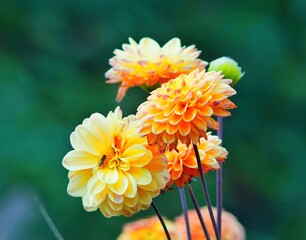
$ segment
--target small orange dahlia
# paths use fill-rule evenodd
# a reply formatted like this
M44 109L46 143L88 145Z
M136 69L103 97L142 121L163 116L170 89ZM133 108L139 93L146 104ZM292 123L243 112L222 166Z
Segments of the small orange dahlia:
M146 219L143 219L133 222L124 225L123 230L121 234L117 239L118 240L166 240L167 238L158 217L154 216ZM165 218L163 218L165 222L168 231L172 239L175 240L175 227L173 223Z
M222 225L221 240L244 240L246 239L245 235L245 231L242 225L238 221L236 217L223 209L222 214L222 220L221 218ZM195 210L189 210L188 213L191 232L191 238L194 240L205 240L206 238L203 232L202 227ZM178 240L185 240L187 239L185 223L184 216L182 215L175 220L176 231ZM210 217L207 207L203 207L201 210L202 216L206 225L209 235L211 240L215 240L216 238L212 223ZM213 208L213 212L216 217L216 208Z
M179 140L183 143L189 145L190 143L197 144L201 137L206 137L207 128L218 129L218 124L211 116L220 116L225 117L231 115L226 109L232 109L237 106L227 98L237 93L230 85L231 79L223 79L221 72L217 72L213 71L209 72L201 71L197 69L187 75L183 74L176 78L164 84L159 88L153 91L146 101L139 106L136 118L140 120L141 124L140 134L147 136L149 144L158 144L160 151L164 151L168 146L170 151L177 146Z
M169 41L161 48L157 42L150 38L142 38L138 45L131 37L129 40L130 44L123 44L123 50L116 49L114 52L115 56L111 58L109 62L112 68L107 71L105 75L108 79L107 83L120 83L120 85L116 99L118 102L122 100L127 90L131 87L144 85L148 86L152 86L156 84L161 84L175 78L181 74L188 73L197 68L204 69L207 63L197 58L201 53L197 50L194 45L187 47L181 45L180 39L174 38Z
M200 175L194 150L192 145L187 146L179 142L177 146L177 150L165 152L165 154L168 160L167 167L170 174L170 180L167 184L167 187L169 187L174 183L179 187L181 187L188 183L195 177L200 177ZM203 170L205 174L210 170L216 170L220 168L218 161L222 162L226 159L228 152L224 147L220 146L221 140L216 136L212 135L209 131L207 134L207 141L205 138L201 138L198 144L198 148Z
M169 174L166 168L166 159L164 155L159 153L157 147L148 145L146 138L139 135L137 130L139 126L139 122L135 120L135 116L131 115L123 119L119 106L114 112L110 112L106 117L98 113L93 114L88 118L84 120L82 124L76 127L70 138L73 150L67 153L62 162L64 167L69 170L69 182L67 191L71 196L78 197L82 197L83 205L86 211L95 211L98 207L105 217L117 216L122 215L129 216L149 207L153 197L156 197L165 186L169 179Z

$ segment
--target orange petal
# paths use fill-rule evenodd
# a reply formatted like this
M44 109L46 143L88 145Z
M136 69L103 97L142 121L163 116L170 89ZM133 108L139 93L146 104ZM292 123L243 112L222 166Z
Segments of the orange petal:
M196 109L191 107L190 107L188 108L187 108L183 116L183 120L187 122L188 122L192 121L195 117L197 113Z
M190 123L188 122L181 121L179 128L179 131L182 136L187 136L189 133L191 129Z

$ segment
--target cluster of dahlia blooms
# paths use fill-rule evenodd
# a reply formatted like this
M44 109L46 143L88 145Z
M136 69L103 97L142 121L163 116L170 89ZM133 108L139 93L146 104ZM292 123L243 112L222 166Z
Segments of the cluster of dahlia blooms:
M153 203L152 199L176 185L181 188L212 170L218 170L221 163L227 158L228 152L221 144L222 140L217 136L213 135L209 130L219 130L219 124L215 117L226 117L232 115L229 111L237 106L229 98L237 92L230 85L242 76L240 68L223 59L221 65L215 62L207 71L208 62L199 59L200 52L193 45L188 47L182 46L179 38L174 38L161 47L155 40L148 38L142 38L139 43L130 38L128 44L123 44L122 50L114 50L115 56L110 59L111 69L106 72L107 83L120 83L116 101L121 101L129 88L139 86L151 92L146 101L139 106L135 115L123 117L119 106L105 116L99 113L95 113L81 123L71 135L70 139L73 150L67 153L62 162L68 173L69 182L67 191L72 196L82 198L83 207L87 211L94 211L99 209L105 217L120 216L130 216L142 210L148 209ZM158 218L143 220L131 225L126 225L123 233L118 239L165 239L166 236L158 233L169 227L167 239L186 239L175 235L174 230L178 229L169 221L164 222L159 214ZM242 239L244 238L224 237L235 233L229 230L232 226L224 227L218 239ZM197 235L196 223L192 225L192 237ZM154 229L154 234L150 237L140 237L148 235L148 229ZM224 75L227 70L234 77L230 79ZM177 219L178 227L181 223L181 219ZM162 224L156 222L159 218ZM207 224L211 224L207 219Z

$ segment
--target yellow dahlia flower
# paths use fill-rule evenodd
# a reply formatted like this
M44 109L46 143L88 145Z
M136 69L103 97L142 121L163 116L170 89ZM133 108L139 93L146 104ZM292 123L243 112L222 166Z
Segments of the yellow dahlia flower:
M236 217L223 209L222 214L222 220L221 218L222 225L221 240L246 240L245 233L243 226L238 222ZM206 238L203 232L202 227L198 218L197 214L195 210L189 210L188 213L190 224L191 232L191 236L192 240L202 240L206 239ZM175 220L176 231L177 235L177 239L181 240L185 240L187 239L185 223L184 216L182 215ZM211 240L215 240L216 238L212 223L210 217L207 207L201 208L201 212L209 234ZM213 212L216 217L216 208L213 208Z
M69 170L68 178L69 176L68 192L71 196L78 197L82 197L83 205L86 211L95 211L98 207L105 217L122 215L129 216L143 209L147 209L150 205L153 197L156 197L165 186L169 178L169 174L166 168L166 160L165 156L159 153L156 147L148 145L145 137L140 137L137 130L139 126L139 122L135 120L133 115L123 118L119 106L114 112L110 112L106 117L98 113L94 113L75 129L70 138L73 150L67 153L62 162L64 167Z
M167 184L167 187L169 187L174 183L179 187L183 186L191 181L193 177L200 177L196 158L192 144L188 146L179 142L177 146L177 150L173 150L165 153L168 160L167 168L170 174L170 180ZM207 134L207 141L205 138L201 138L198 147L199 152L203 170L205 174L210 170L215 170L220 168L218 161L222 161L226 158L228 153L226 149L221 146L220 147L221 141L217 136L213 136L209 131Z
M231 115L226 109L232 109L236 107L228 98L236 93L234 89L230 87L231 80L227 79L223 79L221 73L213 71L209 72L201 71L197 69L187 75L183 74L176 78L164 84L159 88L153 91L146 101L138 107L138 111L136 118L140 120L141 124L140 134L147 136L149 144L158 144L160 151L164 151L168 146L171 151L177 146L179 140L183 143L189 145L190 143L197 144L201 137L206 137L207 128L218 129L218 123L212 117L213 115L225 117Z
M143 219L133 222L124 225L123 230L121 234L117 239L118 240L166 240L167 238L164 231L159 219L155 216L145 219ZM164 220L172 240L175 240L175 229L174 224L170 221L164 218L163 217Z
M169 41L161 48L157 42L150 38L142 38L138 45L131 37L129 40L130 44L123 44L123 50L116 49L114 52L115 56L111 58L109 62L112 68L106 72L105 76L109 79L106 83L120 83L120 85L116 100L121 101L125 95L126 91L131 87L144 85L148 86L152 86L156 84L161 84L170 80L184 73L188 73L197 68L205 69L204 68L208 63L197 58L201 53L197 50L194 45L187 47L181 45L180 39L174 38Z

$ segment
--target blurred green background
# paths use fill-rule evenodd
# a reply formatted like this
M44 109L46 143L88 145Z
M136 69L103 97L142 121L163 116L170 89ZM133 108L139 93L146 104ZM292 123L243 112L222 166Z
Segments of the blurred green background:
M224 208L235 214L245 228L248 240L306 239L305 171L306 127L305 121L306 77L306 1L302 0L188 1L177 0L155 1L69 0L65 1L17 0L2 0L0 10L0 130L1 134L0 143L1 172L0 177L0 239L55 239L32 197L37 196L65 239L116 239L123 223L153 214L152 210L143 211L131 218L119 217L107 219L98 212L89 213L82 209L81 199L71 197L66 193L67 173L61 163L63 157L71 148L68 136L81 121L95 111L106 114L117 106L115 99L118 85L106 85L104 74L109 68L108 59L112 57L114 49L119 48L132 37L137 41L146 36L151 37L162 45L174 37L180 37L183 45L195 44L202 52L201 57L208 62L221 56L230 56L237 61L246 73L236 88L238 93L233 99L239 107L233 111L233 116L225 120L224 144L230 152L229 157L224 166ZM171 219L182 213L177 189L155 199L163 215ZM137 107L146 97L145 93L136 88L129 91L120 105L125 115L135 112ZM211 199L215 202L214 173L210 173L208 177ZM199 185L195 182L200 202L204 204Z

